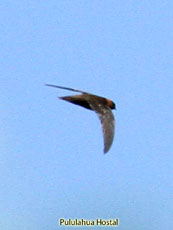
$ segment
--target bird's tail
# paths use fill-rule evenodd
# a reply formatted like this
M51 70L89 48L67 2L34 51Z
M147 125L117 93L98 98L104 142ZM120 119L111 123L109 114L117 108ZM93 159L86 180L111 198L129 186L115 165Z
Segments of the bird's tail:
M92 110L92 109L87 101L87 99L86 101L83 95L74 95L72 96L66 96L60 97L58 98L66 101L67 101L76 105L78 105L90 110Z

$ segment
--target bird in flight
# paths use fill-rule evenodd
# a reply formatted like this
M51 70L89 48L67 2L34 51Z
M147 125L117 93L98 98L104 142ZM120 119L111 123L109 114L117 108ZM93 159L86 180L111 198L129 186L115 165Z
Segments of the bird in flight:
M94 110L97 114L101 122L102 126L104 142L104 153L108 152L113 142L115 125L113 124L115 123L113 114L111 110L116 109L116 106L114 102L109 99L86 92L79 90L66 87L59 86L50 84L46 84L46 86L54 87L56 88L68 90L80 93L82 93L78 95L74 95L70 96L58 97L61 99L69 102L83 107L90 110Z

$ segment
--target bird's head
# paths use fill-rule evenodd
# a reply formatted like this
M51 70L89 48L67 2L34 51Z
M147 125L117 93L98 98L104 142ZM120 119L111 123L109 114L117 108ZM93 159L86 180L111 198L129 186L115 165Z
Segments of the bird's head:
M113 101L112 104L112 108L110 109L115 109L116 111L116 105Z
M107 106L108 104L109 108L117 110L116 109L116 105L112 100L108 99L107 100Z

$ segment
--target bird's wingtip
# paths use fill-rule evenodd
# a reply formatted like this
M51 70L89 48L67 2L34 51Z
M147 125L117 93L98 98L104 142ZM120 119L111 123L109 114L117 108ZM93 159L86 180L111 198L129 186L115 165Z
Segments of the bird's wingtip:
M56 86L51 84L47 84L46 82L45 86L54 87L58 87Z
M110 150L109 149L105 149L104 147L104 154L108 154L106 153Z

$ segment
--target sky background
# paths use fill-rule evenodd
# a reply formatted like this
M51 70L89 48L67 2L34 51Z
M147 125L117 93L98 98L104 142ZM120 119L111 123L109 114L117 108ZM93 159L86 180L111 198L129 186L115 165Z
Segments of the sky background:
M173 43L173 32L172 28L173 16L173 0L144 1L130 0L91 0L87 1L77 0L52 0L46 1L22 0L1 0L0 7L0 80L1 89L0 102L0 229L7 230L41 230L76 229L69 227L60 227L58 223L59 218L110 219L119 218L120 224L116 229L123 230L139 229L144 230L169 230L173 228L173 220L172 216L173 198L172 141L173 125L172 119L173 111L173 70L172 65ZM45 82L79 89L110 98L116 103L117 109L114 113L116 121L116 132L113 145L107 154L103 155L103 140L100 123L95 113L57 99L58 96L70 95L74 93L44 86ZM97 230L106 228L100 227L93 227ZM78 229L92 229L85 227Z

